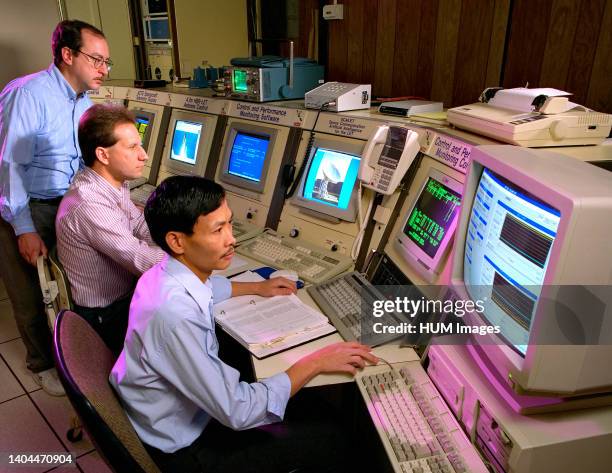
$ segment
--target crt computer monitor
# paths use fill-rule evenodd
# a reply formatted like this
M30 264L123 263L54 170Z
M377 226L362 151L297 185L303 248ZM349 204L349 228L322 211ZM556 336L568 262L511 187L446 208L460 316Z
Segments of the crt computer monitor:
M205 167L207 162L214 125L213 117L202 113L174 110L171 115L162 165L168 173L182 175L204 175Z
M260 194L264 192L267 180L268 172L274 149L277 133L275 128L260 125L237 122L229 125L225 147L221 163L221 170L219 177L222 183L231 185L230 189L239 192L243 190L248 192L252 191Z
M325 142L325 140L319 140L314 142L305 170L298 188L298 193L293 200L294 204L309 211L313 211L328 218L351 222L356 221L357 207L357 179L360 161L361 148L352 144L342 144L338 142Z
M484 311L466 315L466 323L499 326L500 334L486 337L474 337L471 352L493 377L518 392L566 397L578 394L612 391L612 371L605 368L612 358L612 346L609 341L612 325L611 307L602 306L600 296L607 297L605 292L597 293L612 282L612 174L574 158L552 152L509 146L481 146L472 151L472 161L463 192L463 202L454 245L451 280L459 295L467 299L483 301ZM587 343L577 343L579 333L590 333ZM552 299L562 302L563 306L546 303Z
M425 277L428 282L433 282L439 271L442 259L450 247L457 222L461 201L461 193L463 184L437 169L432 167L429 171L401 225L396 237L396 245L400 253L409 264Z

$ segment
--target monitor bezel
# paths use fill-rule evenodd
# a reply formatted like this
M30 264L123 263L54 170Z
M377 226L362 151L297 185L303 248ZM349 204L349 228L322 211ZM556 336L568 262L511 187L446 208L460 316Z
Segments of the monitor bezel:
M274 128L265 126L240 122L232 122L228 127L219 176L219 180L234 187L239 193L239 189L263 194L266 186L270 165L275 147L278 130ZM236 137L240 132L251 135L264 137L268 137L268 145L264 159L264 164L262 169L261 178L259 182L246 179L229 172L229 167L231 155Z
M364 144L358 143L342 142L318 138L314 141L305 165L305 170L301 177L300 182L295 195L292 199L292 203L307 212L315 212L318 214L322 214L322 218L333 218L351 223L355 223L357 216L358 195L357 188L360 184L359 177L356 178L352 194L347 209L339 209L326 204L307 199L303 196L305 184L311 167L314 156L319 148L355 156L361 160Z
M400 226L397 231L396 240L397 246L400 252L407 262L418 269L431 282L435 274L439 274L440 263L447 254L452 246L452 242L461 212L461 204L454 218L434 257L431 257L404 233L405 226L427 184L429 179L433 179L459 194L462 199L463 184L440 170L436 168L431 167L419 187L419 191L415 194L408 211L405 215ZM416 261L417 265L413 265Z

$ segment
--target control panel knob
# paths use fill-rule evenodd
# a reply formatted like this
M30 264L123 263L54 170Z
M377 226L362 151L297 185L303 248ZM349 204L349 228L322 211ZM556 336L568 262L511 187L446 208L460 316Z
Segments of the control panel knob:
M289 233L290 237L294 238L298 237L299 233L299 230L296 228L292 228Z
M246 213L246 218L250 220L253 219L253 213L249 211L249 212Z
M338 251L339 247L338 248L338 244L334 243L335 244L332 244L330 249L331 249L332 252Z

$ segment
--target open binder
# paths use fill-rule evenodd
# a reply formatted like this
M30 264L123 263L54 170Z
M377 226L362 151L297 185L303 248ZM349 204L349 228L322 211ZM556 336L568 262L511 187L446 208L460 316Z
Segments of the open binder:
M295 295L266 298L260 296L251 295L231 298L214 306L214 314L216 321L222 328L255 356L260 359L335 332L334 328L323 314L305 304ZM240 278L243 282L246 278L251 281L257 280L259 276L252 273Z

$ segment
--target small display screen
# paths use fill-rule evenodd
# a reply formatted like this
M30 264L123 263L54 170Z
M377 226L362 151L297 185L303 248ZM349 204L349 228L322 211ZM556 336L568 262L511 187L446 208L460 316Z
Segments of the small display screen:
M237 92L248 92L247 79L247 72L243 70L234 70L233 71L233 90Z
M173 160L180 161L191 165L195 165L196 161L199 143L203 126L203 123L190 122L181 120L177 120L175 124L170 157Z
M228 166L228 173L242 178L257 182L261 182L265 161L266 155L270 141L270 137L241 132L237 132L233 144Z
M137 116L136 119L136 127L141 138L141 144L145 145L144 144L145 137L146 135L146 131L150 123L150 120L146 117L141 116Z
M306 178L302 195L305 199L325 204L345 211L349 206L359 167L361 157L318 147L315 152Z
M431 258L435 258L441 243L449 230L456 216L461 203L461 197L459 193L430 177L421 192L407 220L403 230L405 235Z

